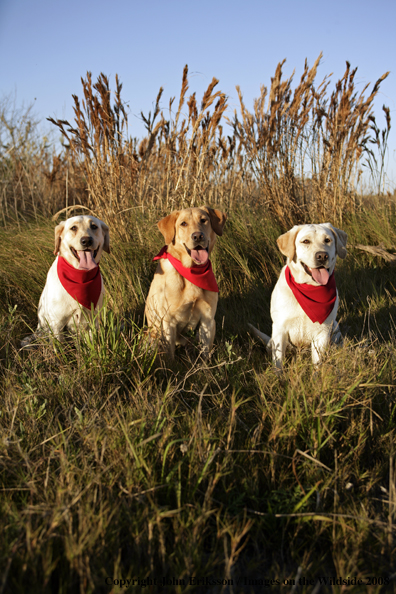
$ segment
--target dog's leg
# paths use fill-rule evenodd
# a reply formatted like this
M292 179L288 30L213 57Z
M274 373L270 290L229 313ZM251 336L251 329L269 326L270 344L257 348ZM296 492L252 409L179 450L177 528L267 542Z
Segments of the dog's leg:
M172 361L175 355L176 335L176 325L170 323L163 320L162 325L162 332L163 342L165 343L167 354Z
M48 286L47 284L38 305L38 324L36 332L37 335L51 335L61 342L63 341L63 331L68 324L73 314L73 310L68 307L62 306L62 303L53 302L48 297Z
M286 349L288 342L288 336L282 327L279 329L273 326L273 331L270 343L271 343L272 347L272 357L274 365L278 371L281 371L283 366L283 360L285 355Z
M330 338L330 341L332 344L341 345L343 344L343 338L339 325L337 321L334 321Z
M66 318L61 320L47 319L48 318L39 320L38 326L36 332L36 336L52 336L60 342L64 342L64 338L63 331L67 324Z
M208 357L212 348L214 340L216 328L215 320L211 317L209 318L201 318L198 334L199 340L203 348L203 353L204 357Z
M315 337L311 344L312 361L314 365L318 365L320 363L323 356L324 352L329 345L330 341L330 330L328 331L323 331L322 333Z

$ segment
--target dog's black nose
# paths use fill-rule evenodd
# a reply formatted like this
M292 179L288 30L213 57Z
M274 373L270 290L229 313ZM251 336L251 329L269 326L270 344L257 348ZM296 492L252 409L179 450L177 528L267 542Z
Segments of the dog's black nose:
M318 252L315 254L317 261L321 263L325 263L328 261L329 257L327 253L328 252L321 251L323 252Z
M92 238L88 236L82 236L80 240L81 245L85 248L87 248L91 246L93 242Z
M200 232L196 232L191 235L192 240L197 243L198 242L200 242L204 240L204 234Z

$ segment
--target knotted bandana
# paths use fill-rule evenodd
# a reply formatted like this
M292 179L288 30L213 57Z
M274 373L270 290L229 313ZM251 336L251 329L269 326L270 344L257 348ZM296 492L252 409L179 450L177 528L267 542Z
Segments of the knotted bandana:
M76 269L67 262L67 260L58 255L57 270L58 276L61 283L70 296L77 300L79 304L90 310L93 302L95 309L101 293L102 285L102 279L98 264L94 269L88 270L84 270Z
M172 265L182 276L193 284L201 288L202 289L214 292L220 292L212 269L211 261L208 259L205 265L199 266L193 266L190 268L184 267L180 261L167 252L167 246L164 246L158 254L153 259L153 261L161 259L168 259Z
M288 266L286 266L285 273L286 280L289 286L302 309L313 322L318 322L321 324L325 321L333 309L337 296L335 277L333 271L326 285L315 286L304 283L299 284L295 282Z

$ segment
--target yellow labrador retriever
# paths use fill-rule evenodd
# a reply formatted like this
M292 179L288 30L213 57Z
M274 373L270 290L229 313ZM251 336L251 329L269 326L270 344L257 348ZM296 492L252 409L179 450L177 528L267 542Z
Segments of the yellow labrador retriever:
M92 303L96 312L102 307L104 292L103 281L100 273L99 264L103 251L110 253L110 246L109 229L104 222L92 216L86 215L72 217L58 224L55 229L55 249L54 254L58 256L49 270L45 286L40 298L38 309L38 325L36 333L33 337L28 337L22 341L22 346L27 346L38 335L50 330L57 339L62 340L62 331L66 328L72 331L79 327L86 327L88 323L87 318L90 314Z
M263 340L272 350L273 361L276 368L281 369L287 345L290 343L295 346L311 346L313 364L319 363L324 350L329 344L333 332L339 332L336 320L338 305L338 296L334 276L336 257L345 258L346 254L347 233L334 227L329 223L323 224L309 224L295 226L289 231L278 238L277 243L281 253L287 257L287 264L282 270L271 297L271 316L273 324L271 338L249 324L253 334Z
M176 345L186 343L186 339L181 333L188 328L194 330L199 323L199 339L203 349L204 355L208 355L212 347L215 334L215 316L218 299L218 289L209 258L216 240L216 235L221 236L226 219L224 212L204 206L200 208L190 208L173 212L158 222L159 229L164 237L166 245L156 257L158 264L147 298L145 310L146 319L152 335L160 337L165 345L169 357L173 359Z

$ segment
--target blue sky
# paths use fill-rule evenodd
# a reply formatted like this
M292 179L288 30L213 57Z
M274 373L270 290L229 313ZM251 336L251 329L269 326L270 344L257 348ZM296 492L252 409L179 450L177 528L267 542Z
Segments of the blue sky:
M385 121L382 115L382 103L390 107L395 125L391 132L388 169L395 187L396 173L396 33L396 0L332 0L279 0L270 2L266 0L202 0L198 1L180 0L87 0L60 2L53 0L0 0L0 98L9 94L16 96L17 105L34 103L35 114L44 121L47 116L72 120L72 94L82 95L80 77L91 71L95 80L101 71L109 76L113 87L116 72L123 84L123 97L130 107L129 129L132 136L143 137L144 129L139 117L140 111L147 113L152 107L160 86L165 88L162 104L165 110L170 97L179 95L183 66L188 63L190 76L190 91L196 91L199 99L214 75L220 82L218 88L228 95L231 108L239 106L235 85L240 85L247 107L251 109L254 97L259 96L261 84L269 85L278 62L286 58L284 73L287 77L295 70L296 83L301 75L306 57L311 67L322 50L323 56L316 83L332 71L334 83L344 72L346 59L358 70L356 78L359 90L367 83L374 83L385 71L392 71L377 97L375 113L382 129Z

